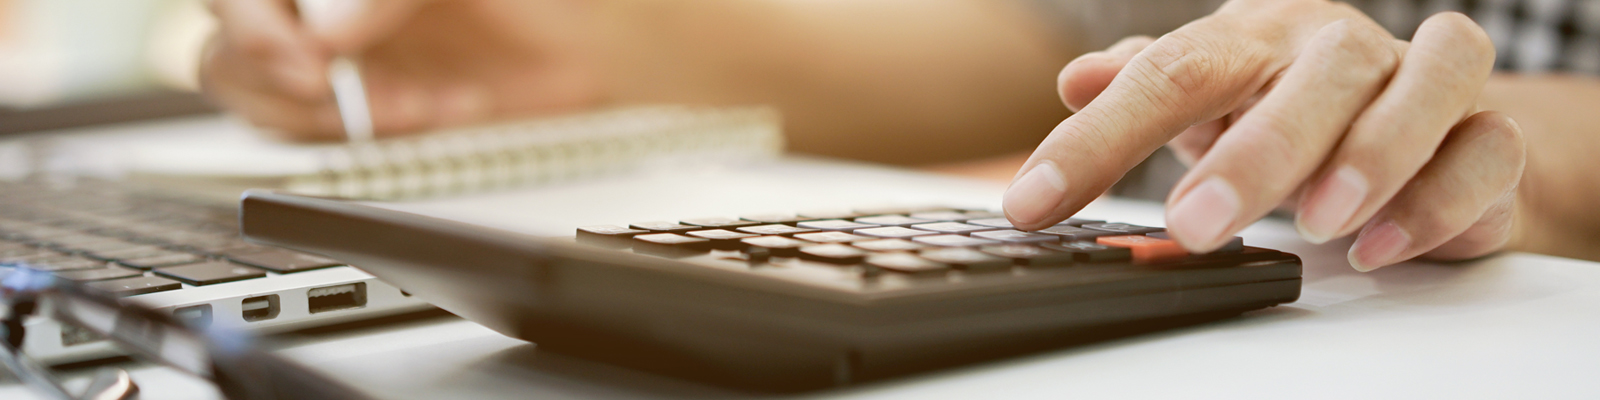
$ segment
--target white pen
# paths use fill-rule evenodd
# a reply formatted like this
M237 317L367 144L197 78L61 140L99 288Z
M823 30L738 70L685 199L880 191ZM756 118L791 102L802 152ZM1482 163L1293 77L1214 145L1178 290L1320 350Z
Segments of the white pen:
M350 58L341 55L334 58L328 67L327 73L344 130L347 142L368 142L374 138L374 130L370 110L358 64ZM318 18L318 13L323 13L331 7L336 7L332 3L341 0L295 0L303 23Z

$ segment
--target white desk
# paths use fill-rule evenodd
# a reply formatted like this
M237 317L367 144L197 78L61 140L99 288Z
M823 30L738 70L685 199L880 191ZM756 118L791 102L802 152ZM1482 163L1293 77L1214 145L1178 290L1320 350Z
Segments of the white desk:
M1596 398L1600 395L1600 263L1515 253L1456 265L1409 263L1365 274L1350 270L1343 254L1349 242L1312 246L1298 239L1290 223L1268 219L1243 233L1248 244L1294 252L1305 259L1305 286L1301 301L1221 322L1054 351L849 388L792 396L800 398L1395 398ZM1003 186L856 166L786 163L764 167L612 179L450 201L413 204L409 208L471 220L497 214L493 225L536 233L567 234L577 225L789 208L888 202L949 202L965 205L995 205ZM447 316L320 334L285 337L281 352L382 398L634 398L740 396L721 389L538 352L536 346L501 336L474 324ZM203 384L158 368L134 367L147 399L215 397ZM1159 204L1103 199L1083 214L1134 223L1162 225ZM14 383L0 384L0 399L32 398ZM476 205L473 212L454 211L464 202Z

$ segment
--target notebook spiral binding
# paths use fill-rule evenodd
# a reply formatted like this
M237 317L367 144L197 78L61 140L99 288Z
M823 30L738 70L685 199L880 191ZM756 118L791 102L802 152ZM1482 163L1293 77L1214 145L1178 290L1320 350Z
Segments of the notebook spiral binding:
M682 106L657 106L622 109L574 116L450 130L423 136L399 138L341 146L320 154L320 173L291 178L287 184L288 191L305 194L359 199L390 200L454 195L536 185L643 169L691 164L715 164L774 158L784 150L780 119L776 110L766 107L717 108Z

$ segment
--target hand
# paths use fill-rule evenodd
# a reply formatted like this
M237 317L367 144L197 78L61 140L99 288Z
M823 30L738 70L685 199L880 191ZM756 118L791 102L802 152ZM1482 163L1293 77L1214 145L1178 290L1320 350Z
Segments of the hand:
M1510 237L1516 189L1524 164L1524 143L1517 124L1500 113L1478 111L1475 101L1493 69L1494 49L1486 34L1466 16L1443 12L1424 21L1410 43L1398 40L1349 5L1319 0L1234 0L1216 12L1155 40L1131 37L1105 51L1082 55L1063 69L1058 86L1065 103L1077 113L1060 124L1029 159L1004 196L1006 214L1019 229L1041 229L1071 216L1163 143L1193 166L1169 196L1167 222L1172 237L1191 252L1209 252L1282 203L1294 209L1301 236L1317 244L1360 231L1349 257L1354 268L1366 271L1422 255L1444 259L1474 258L1501 248Z
M524 0L336 0L331 3L340 6L303 25L291 0L214 0L210 4L221 25L210 41L200 70L207 94L258 126L274 128L292 140L338 139L344 134L326 75L330 60L341 53L356 57L361 68L375 128L379 134L391 134L473 122L493 117L544 112L592 105L602 100L603 91L594 65L592 14L589 4L580 1Z

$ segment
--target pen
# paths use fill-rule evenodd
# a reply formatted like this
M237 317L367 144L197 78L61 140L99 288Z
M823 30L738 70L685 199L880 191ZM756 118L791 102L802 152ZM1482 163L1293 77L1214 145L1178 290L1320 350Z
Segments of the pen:
M371 141L374 137L374 130L370 110L358 64L349 57L341 55L334 58L329 65L327 74L334 96L347 141L354 143ZM340 0L296 0L296 5L299 11L302 21L309 21L315 18L315 14L328 9L330 2Z

